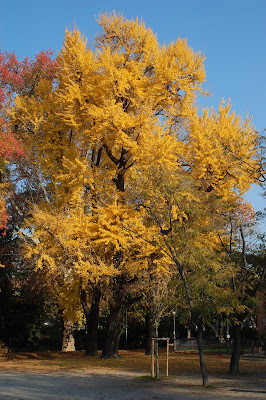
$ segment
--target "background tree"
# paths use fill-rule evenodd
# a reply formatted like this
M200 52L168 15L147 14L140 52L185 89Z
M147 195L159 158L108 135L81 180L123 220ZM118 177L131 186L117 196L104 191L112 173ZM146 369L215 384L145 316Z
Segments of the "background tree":
M243 323L255 312L257 301L256 296L265 284L265 275L266 269L265 262L265 248L256 250L257 224L255 211L248 202L241 202L228 210L228 229L220 237L221 242L226 253L231 262L233 268L233 272L231 280L231 290L233 294L233 301L229 310L229 317L231 322L233 337L233 351L231 359L230 368L231 374L235 375L239 374L239 362L242 348L243 330Z
M15 93L31 93L40 77L53 74L55 63L51 58L50 52L40 52L33 61L27 58L22 62L18 60L13 53L0 53L0 188L1 196L0 225L1 233L6 236L1 237L0 244L0 264L5 267L1 269L1 337L10 346L23 346L35 343L44 344L44 338L50 328L43 323L47 320L57 320L57 314L49 278L45 279L44 274L35 272L35 264L24 259L21 249L22 239L18 236L25 216L28 211L28 200L36 201L40 198L39 181L33 168L25 160L26 155L19 137L10 129L7 108L14 100Z
M224 285L228 276L228 272L222 262L222 258L219 254L218 238L215 237L215 231L221 229L216 203L220 204L215 195L198 191L198 180L193 184L186 172L181 176L182 171L177 168L176 172L152 168L150 174L146 176L146 180L139 182L138 187L142 189L139 195L140 200L154 226L153 243L157 246L157 250L164 258L168 268L178 274L183 286L190 314L190 327L197 331L197 336L200 358L200 362L204 386L208 384L208 378L204 360L202 336L204 322L211 318L221 304L224 296Z
M54 74L55 68L55 61L51 59L52 52L41 52L32 60L27 58L23 61L19 61L14 54L0 51L0 228L4 234L8 224L8 216L6 210L6 201L14 189L14 187L10 187L10 171L7 167L10 162L13 161L12 165L25 157L25 153L21 142L15 132L10 130L8 115L6 111L7 107L13 102L16 93L31 96L38 81L45 77L50 77Z
M1 236L0 241L0 263L5 266L0 269L0 313L1 319L0 338L4 341L6 345L12 349L40 347L57 347L60 342L61 336L60 315L54 293L54 283L41 271L35 271L35 267L34 262L25 260L21 252L21 242L22 240L14 229L13 218L9 217L9 225L5 235ZM10 215L10 209L8 209Z
M7 195L8 187L7 183L3 180L3 173L6 165L12 158L20 156L23 154L22 148L17 139L10 129L7 122L7 117L5 111L5 107L8 103L14 92L14 87L21 83L21 79L17 71L19 64L14 54L2 53L0 50L0 230L4 233L7 226L7 217L5 201L5 196Z

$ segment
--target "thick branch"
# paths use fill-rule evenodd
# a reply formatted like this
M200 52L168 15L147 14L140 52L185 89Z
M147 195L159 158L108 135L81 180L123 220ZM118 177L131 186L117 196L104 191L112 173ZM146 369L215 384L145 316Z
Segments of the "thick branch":
M111 151L108 147L107 145L103 145L103 147L106 151L106 153L112 162L116 165L120 164L119 163L119 159L118 159L113 155Z

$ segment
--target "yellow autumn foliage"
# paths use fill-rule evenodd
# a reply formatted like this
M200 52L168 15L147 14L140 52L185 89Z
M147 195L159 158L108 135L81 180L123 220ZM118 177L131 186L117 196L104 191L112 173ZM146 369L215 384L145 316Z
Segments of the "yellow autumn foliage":
M257 137L257 133L251 124L251 120L248 118L244 121L234 112L230 113L231 107L229 103L222 102L219 107L219 113L204 108L200 115L194 107L189 123L189 134L186 142L185 149L186 158L191 167L192 173L196 178L202 180L205 189L211 187L227 200L234 191L241 195L248 190L256 178L258 169L258 160L256 147Z
M206 200L201 194L210 191L225 201L246 191L256 178L257 163L256 146L257 136L248 119L243 122L234 112L230 113L230 103L220 105L218 113L207 109L199 110L196 105L196 96L203 93L202 85L205 81L204 56L199 52L194 52L185 39L178 38L175 42L160 47L155 34L141 21L125 19L123 15L101 15L98 22L103 31L95 38L94 46L87 46L87 42L76 27L72 31L66 30L64 45L57 58L58 68L54 82L40 80L32 96L17 96L14 107L9 111L11 123L23 140L30 160L40 172L49 194L49 202L32 206L32 215L28 223L33 232L35 245L28 247L28 255L37 259L37 267L50 269L51 273L62 274L65 286L69 273L73 278L71 282L93 282L122 273L134 275L147 268L147 260L153 252L161 252L157 266L165 270L173 264L166 237L160 234L176 224L175 254L181 262L199 266L199 255L218 246L211 216L206 211ZM146 213L155 207L158 220L154 222Z

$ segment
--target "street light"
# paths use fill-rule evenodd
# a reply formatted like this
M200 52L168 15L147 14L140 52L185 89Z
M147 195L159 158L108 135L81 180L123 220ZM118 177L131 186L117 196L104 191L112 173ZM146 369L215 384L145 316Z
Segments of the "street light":
M229 344L230 339L229 328L228 320L226 323L226 340L227 354L229 354L229 348L230 342Z
M175 324L175 319L176 313L177 312L173 311L173 338L174 342L176 338L176 334L175 327L176 329Z
M126 348L127 350L128 335L128 330L127 315L127 308L125 311L125 336Z

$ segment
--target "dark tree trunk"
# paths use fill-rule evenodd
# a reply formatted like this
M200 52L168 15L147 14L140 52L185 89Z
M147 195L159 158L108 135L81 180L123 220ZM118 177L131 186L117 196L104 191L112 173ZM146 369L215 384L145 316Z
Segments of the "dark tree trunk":
M86 319L86 326L85 349L86 355L91 356L98 356L97 350L98 344L98 325L99 309L101 294L99 289L96 286L93 290L92 301L89 307L86 300L86 295L83 291L82 296L82 303Z
M197 335L197 340L199 355L200 363L200 367L202 376L203 386L207 386L208 384L208 375L204 357L203 346L203 325L202 320L194 309L194 305L193 298L191 294L189 284L187 280L187 278L184 271L184 266L176 262L176 265L177 263L179 269L179 273L183 282L187 297L188 303L191 313L191 318L192 324L194 324L198 326Z
M106 337L103 348L102 353L102 358L108 359L113 358L118 358L119 356L118 352L122 326L125 309L123 302L118 302L110 307L110 312Z
M156 330L150 310L148 310L146 316L146 350L145 354L147 355L151 355L152 343L152 338L155 338L156 334Z
M115 278L113 282L113 295L110 301L110 313L109 315L106 336L102 352L102 358L115 358L119 357L118 352L119 344L126 305L126 298L131 286L135 280L134 278L129 281L125 275L121 274L121 275ZM122 255L122 254L117 253L115 262L119 265Z
M205 361L203 349L203 328L202 321L198 321L197 324L198 328L197 333L197 340L198 348L200 363L200 367L202 376L203 386L207 386L208 384L208 375L206 366Z
M241 325L239 324L232 324L233 344L233 350L231 358L230 367L230 373L233 375L238 375L239 373L239 364L241 353L241 338L242 340Z
M119 356L118 351L125 308L126 287L127 283L124 276L122 275L114 280L114 288L113 299L110 305L110 313L108 323L107 332L102 352L102 358L118 358ZM114 156L109 148L105 145L106 152L111 161L117 166L118 170L117 177L112 178L118 191L122 194L125 190L125 180L124 175L125 169L128 159L128 151L122 147L120 157L119 159ZM114 264L118 269L123 259L123 251L118 251L114 256ZM124 202L123 196L121 196L121 201Z

